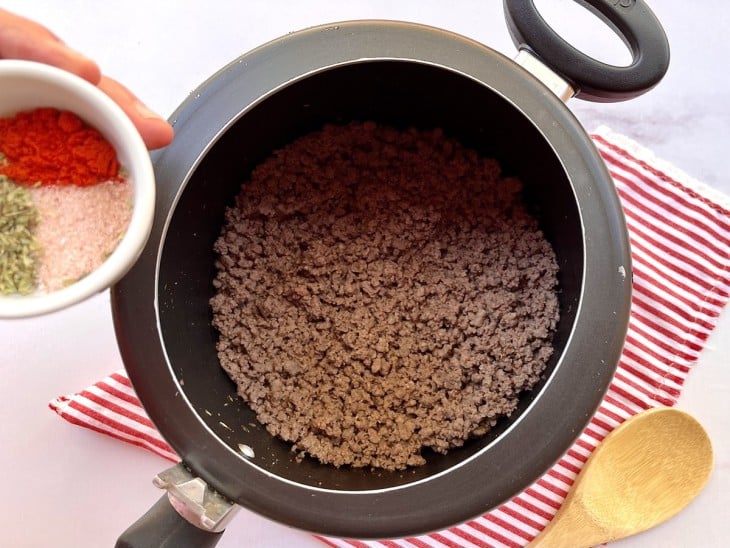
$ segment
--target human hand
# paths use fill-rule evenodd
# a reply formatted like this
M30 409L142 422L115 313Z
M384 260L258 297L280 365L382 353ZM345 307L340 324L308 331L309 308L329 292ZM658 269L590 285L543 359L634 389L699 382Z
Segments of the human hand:
M173 138L173 130L171 125L161 117L153 112L125 87L115 80L103 75L99 67L94 61L70 48L44 26L28 19L0 9L0 59L20 59L40 62L58 67L77 75L100 88L122 108L137 128L146 145L150 149L160 148L169 144Z

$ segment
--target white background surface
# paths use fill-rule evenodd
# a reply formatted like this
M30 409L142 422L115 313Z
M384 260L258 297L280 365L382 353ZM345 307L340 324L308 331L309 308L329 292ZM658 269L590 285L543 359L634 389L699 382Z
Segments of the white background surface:
M0 322L0 474L3 490L0 500L0 546L78 548L112 546L118 535L160 496L150 479L169 463L145 451L66 423L48 409L47 402L58 395L77 391L122 366L114 337L107 291L71 309L41 318ZM141 0L94 2L86 0L9 0L2 7L41 21L73 46L94 57L108 74L122 81L162 115L169 115L191 90L229 61L266 41L307 26L349 19L380 18L420 22L459 32L511 56L515 53L504 24L501 4L498 0L328 1L209 1ZM635 139L703 182L730 194L727 155L730 103L727 34L730 30L727 4L721 0L702 1L654 0L652 7L665 26L672 48L672 65L666 79L651 93L630 103L610 105L571 101L570 106L588 129L604 124ZM716 465L708 487L693 504L673 520L645 534L613 544L618 547L726 547L730 499L730 314L727 310L695 369L691 373L678 405L698 418L708 430L715 447ZM242 510L224 535L219 547L322 546L305 533L292 530ZM567 1L536 1L554 23L592 54L625 60L609 33L597 28Z

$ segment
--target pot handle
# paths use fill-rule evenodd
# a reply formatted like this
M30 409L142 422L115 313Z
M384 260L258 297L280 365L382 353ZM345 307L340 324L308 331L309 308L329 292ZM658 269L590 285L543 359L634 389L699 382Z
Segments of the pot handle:
M610 65L599 61L579 51L558 35L540 15L532 0L504 0L505 17L512 38L517 48L530 50L554 71L567 80L577 89L576 97L597 102L617 102L638 96L654 87L663 77L668 69L670 54L668 42L662 26L644 0L575 0L594 13L614 30L624 40L632 54L632 63L625 67Z
M114 548L213 548L218 542L223 532L212 533L199 528L185 520L173 507L165 494L140 518L125 531L121 534Z

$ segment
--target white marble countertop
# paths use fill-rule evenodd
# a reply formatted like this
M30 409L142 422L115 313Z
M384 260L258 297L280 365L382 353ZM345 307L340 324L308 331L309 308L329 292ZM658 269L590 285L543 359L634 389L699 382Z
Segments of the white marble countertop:
M0 545L17 548L53 545L60 548L112 546L118 535L160 496L150 479L169 464L155 455L64 422L47 408L48 401L61 394L78 391L122 365L113 334L108 292L65 311L32 320L0 321L0 430L3 442L0 460L4 489L0 504ZM3 7L43 22L73 46L98 60L104 70L130 87L155 109L166 116L201 82L235 57L275 37L315 24L365 18L409 20L437 26L464 34L511 56L515 53L504 24L501 3L495 0L447 0L282 1L173 0L90 2L83 0L5 0ZM730 194L730 180L727 176L727 131L730 126L730 77L727 70L730 8L721 0L688 3L681 0L655 0L653 9L665 26L672 48L672 64L666 79L648 95L624 104L589 104L574 100L569 105L589 130L603 123L629 136L710 186ZM717 547L727 545L727 520L730 497L730 310L726 310L682 393L678 406L696 416L708 430L716 451L716 466L708 486L696 501L671 521L642 535L615 543L616 547ZM243 510L230 525L219 546L285 547L322 545L307 534L279 525ZM554 21L564 14L561 26L577 44L620 58L620 48L595 29L568 0L536 1Z

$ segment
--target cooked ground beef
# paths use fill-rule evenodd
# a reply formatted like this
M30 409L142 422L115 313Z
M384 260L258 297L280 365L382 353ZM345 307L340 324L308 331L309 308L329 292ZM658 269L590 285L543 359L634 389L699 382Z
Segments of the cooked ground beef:
M497 161L481 157L438 131L398 130L370 122L326 127L294 141L257 166L226 215L222 234L215 244L217 255L216 293L211 302L221 364L269 432L293 444L293 451L336 466L375 467L393 470L424 463L423 448L442 453L488 431L500 416L509 415L517 406L519 393L534 386L552 353L551 339L558 319L556 261L552 249L522 203L520 180L502 176Z

